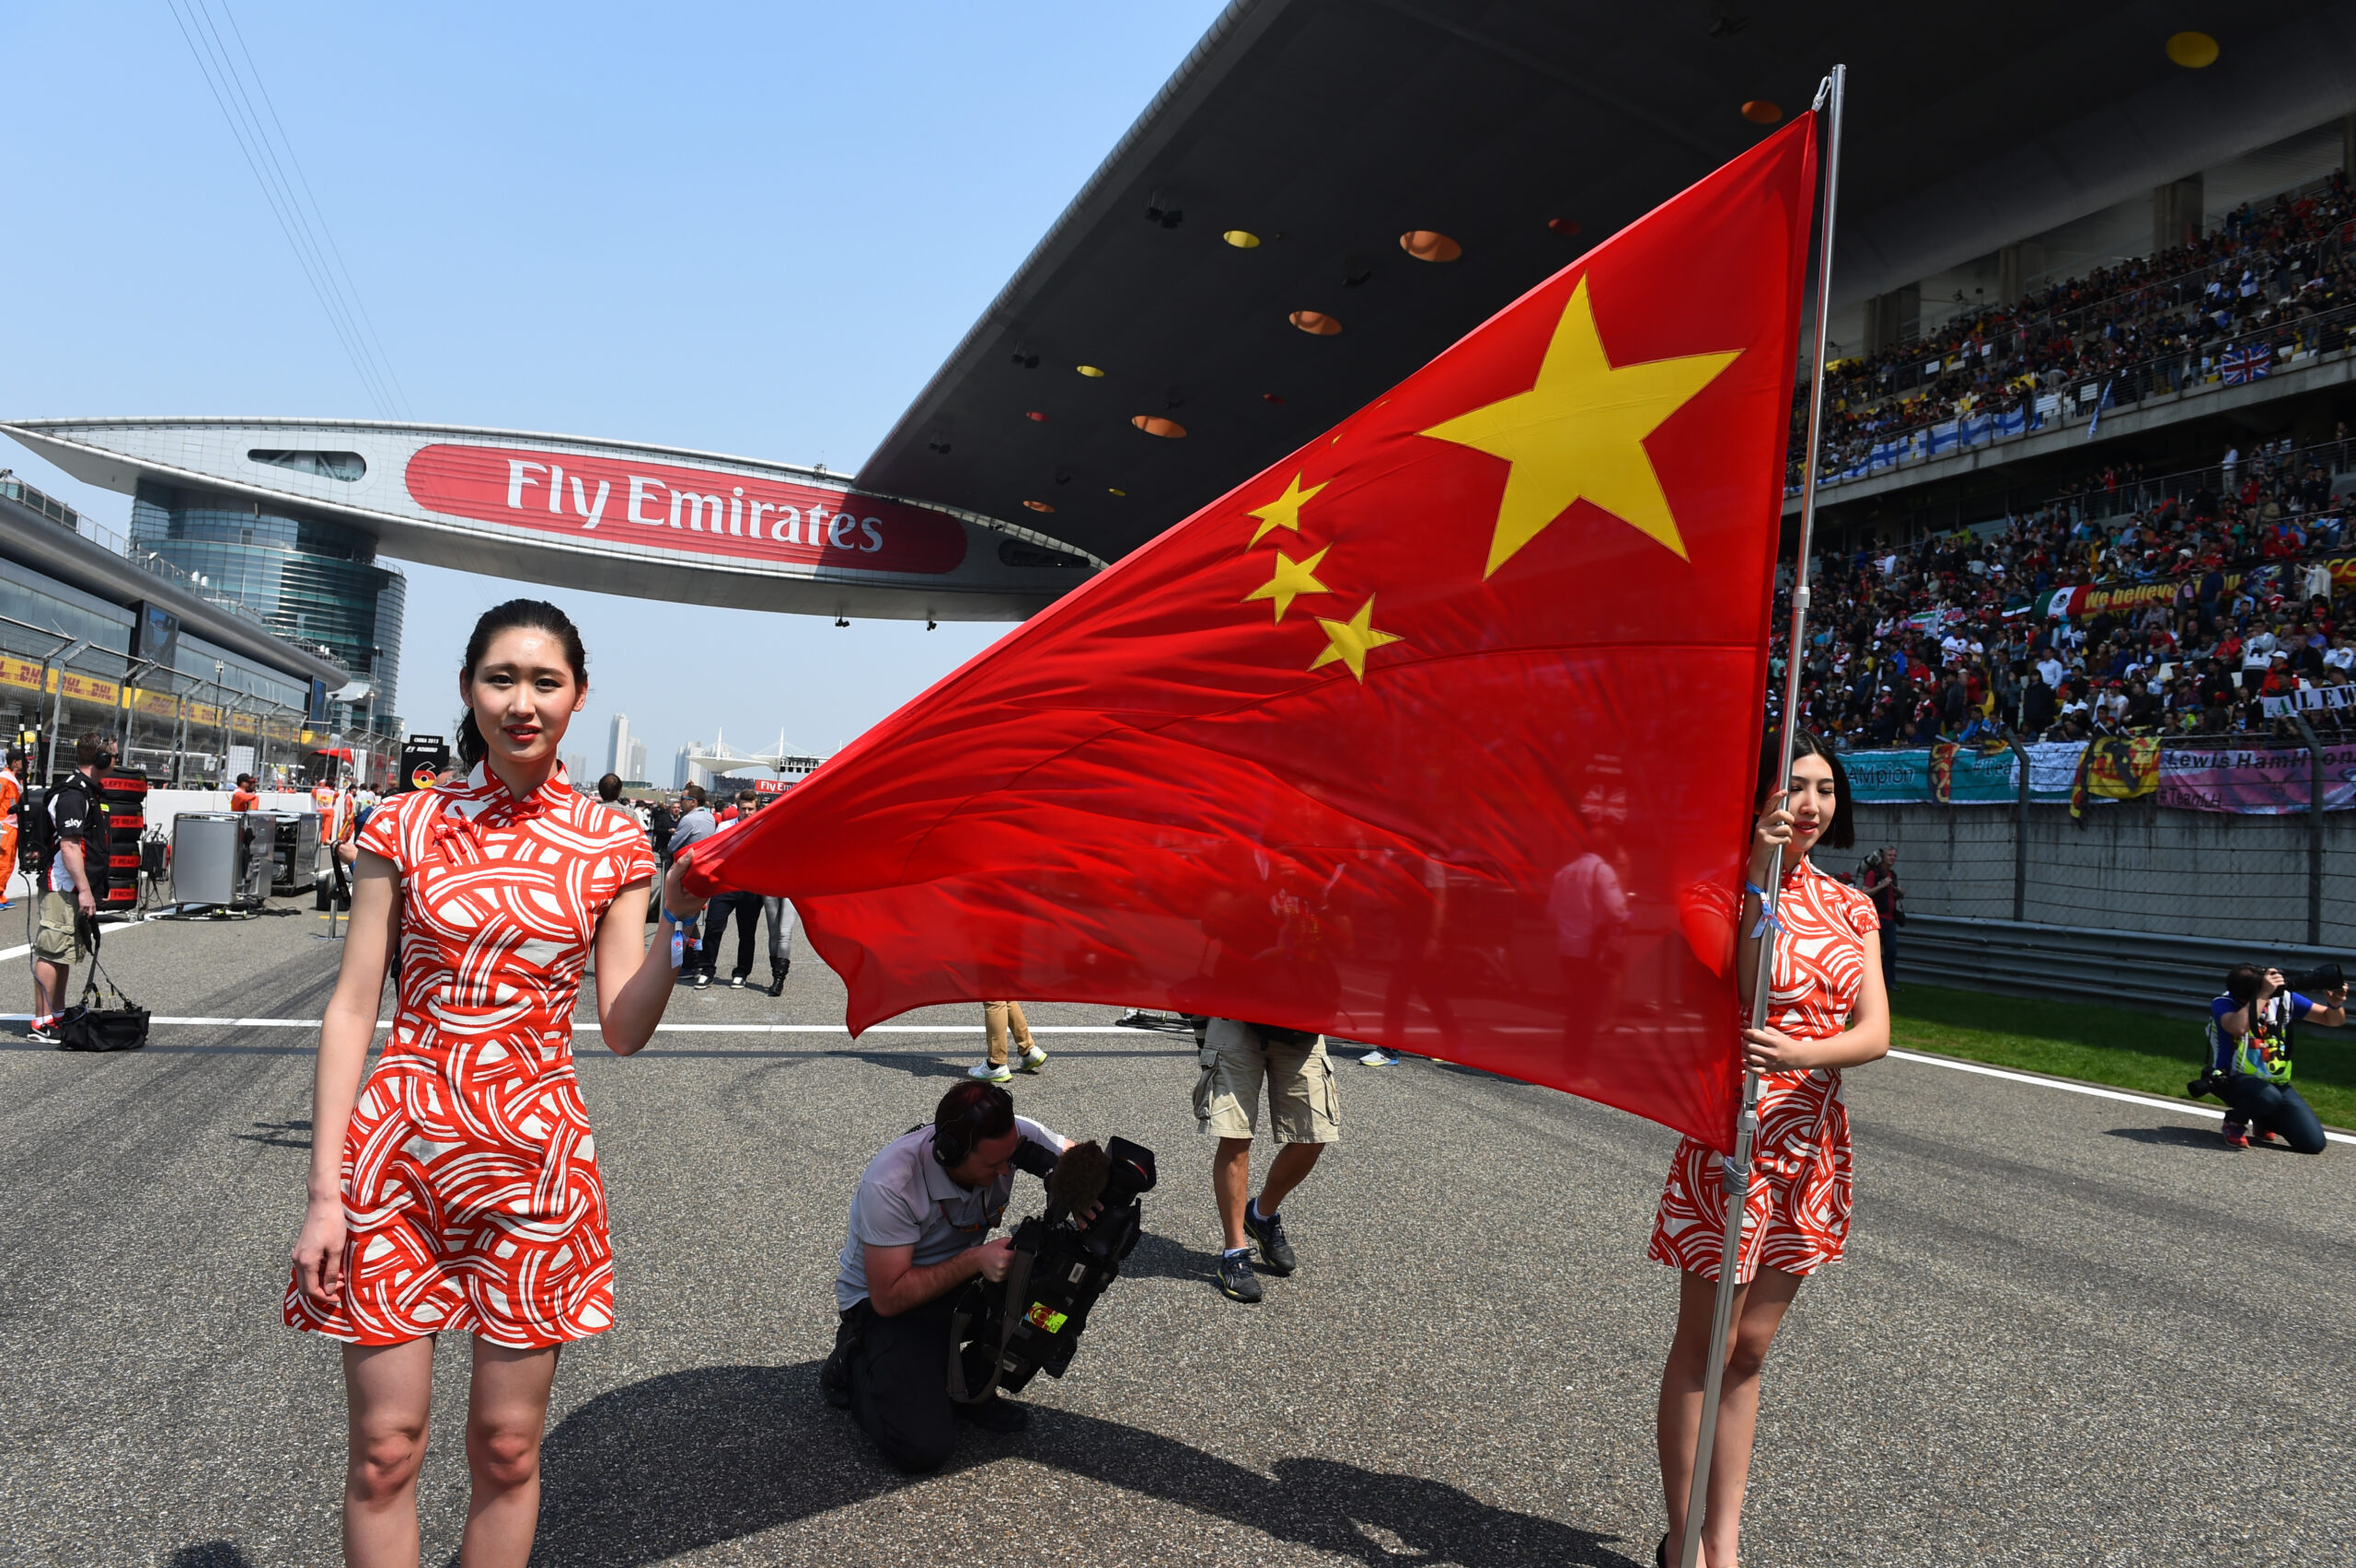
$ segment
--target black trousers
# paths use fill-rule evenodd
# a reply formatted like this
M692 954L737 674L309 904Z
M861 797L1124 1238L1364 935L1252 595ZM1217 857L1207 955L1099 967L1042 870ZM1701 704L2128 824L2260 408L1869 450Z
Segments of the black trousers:
M2278 1084L2252 1075L2235 1074L2228 1078L2224 1094L2232 1116L2247 1124L2253 1131L2269 1131L2279 1134L2294 1152L2321 1155L2328 1145L2318 1118L2300 1095L2287 1084Z
M733 891L719 894L707 905L703 923L703 944L696 959L701 974L714 974L732 917L737 931L737 951L733 974L748 976L753 967L753 959L763 901L758 894Z
M950 1328L956 1290L893 1317L879 1316L864 1299L846 1316L844 1330L857 1341L849 1357L852 1415L888 1461L907 1474L935 1470L948 1457L955 1441L954 1420L947 1387Z

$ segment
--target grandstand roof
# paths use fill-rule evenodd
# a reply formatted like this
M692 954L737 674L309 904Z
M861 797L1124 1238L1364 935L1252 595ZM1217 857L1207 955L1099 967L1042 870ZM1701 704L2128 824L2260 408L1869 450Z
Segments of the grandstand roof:
M1644 6L1566 0L1237 0L1124 137L862 468L861 485L1021 521L1103 558L1114 559L1373 398L1537 281L1766 133L1742 109L1762 100L1797 111L1836 59L1853 69L1835 304L1882 292L2356 108L2356 1L2245 0L2210 20L2156 3L1985 1L1964 11L1830 1L1800 8L1741 0ZM2172 65L2163 41L2187 25L2215 29L2223 55L2204 71ZM1436 265L1406 255L1401 234L1437 230L1462 245L1461 259ZM1293 311L1323 312L1343 329L1316 337L1290 324ZM1183 439L1142 433L1138 419L1173 421Z

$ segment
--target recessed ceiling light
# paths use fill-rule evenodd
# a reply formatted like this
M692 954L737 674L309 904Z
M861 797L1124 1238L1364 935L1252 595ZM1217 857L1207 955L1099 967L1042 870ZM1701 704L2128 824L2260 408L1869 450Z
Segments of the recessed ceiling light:
M1273 392L1266 392L1262 395L1263 400L1271 404L1281 405L1287 400L1282 395Z
M1415 259L1429 262L1447 262L1459 259L1462 253L1461 245L1447 235L1435 231L1420 230L1407 231L1400 236L1400 247Z
M1115 487L1107 487L1107 493L1114 497L1125 498L1126 494L1125 490Z
M1248 249L1259 247L1263 241L1256 234L1242 229L1232 229L1224 232L1221 237L1231 247L1242 249Z
M1085 377L1092 379L1103 378L1106 373L1101 368L1088 364L1080 364L1076 367L1079 374Z
M1341 322L1330 315L1314 310L1300 310L1290 313L1288 319L1298 329L1311 335L1325 336L1337 335L1342 329Z
M1783 118L1784 112L1780 106L1770 100L1758 99L1746 101L1740 109L1744 118L1755 123L1764 125L1775 123Z
M1047 422L1049 417L1045 412L1038 410L1026 411L1025 418L1034 422Z
M1131 422L1134 427L1148 434L1165 439L1182 439L1188 433L1184 426L1167 418L1141 414L1133 417Z
M2165 42L2165 52L2171 61L2180 66L2192 69L2203 68L2214 63L2220 52L2218 42L2210 35L2197 31L2182 31L2170 36Z
M1053 513L1056 509L1051 504L1034 500L1025 500L1022 504L1027 508L1035 512L1045 513Z
M1579 223L1566 217L1557 217L1548 221L1547 226L1553 232L1566 237L1576 236L1580 232Z

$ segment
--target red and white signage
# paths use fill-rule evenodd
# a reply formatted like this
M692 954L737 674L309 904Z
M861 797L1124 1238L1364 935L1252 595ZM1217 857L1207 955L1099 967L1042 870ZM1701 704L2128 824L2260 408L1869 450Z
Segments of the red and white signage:
M427 511L552 533L759 561L930 574L953 572L966 557L966 531L956 519L924 508L775 478L546 450L437 444L422 447L408 462L404 479L410 497Z
M773 794L782 794L791 787L792 781L779 779L759 779L753 781L752 788L753 792L765 795Z

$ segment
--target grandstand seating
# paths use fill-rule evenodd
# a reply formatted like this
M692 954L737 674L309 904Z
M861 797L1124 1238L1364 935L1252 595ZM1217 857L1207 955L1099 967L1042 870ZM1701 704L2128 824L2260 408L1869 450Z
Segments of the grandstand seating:
M2356 209L2345 175L2336 173L2325 186L2234 212L2218 230L2183 246L2055 284L2015 301L1958 316L1921 340L1833 363L1826 384L1826 432L1819 479L1833 482L2038 428L2062 415L2138 403L2156 394L2258 379L2284 364L2348 346L2356 325L2356 270L2350 258ZM1805 402L1796 407L1787 482L1796 489L1804 474Z

